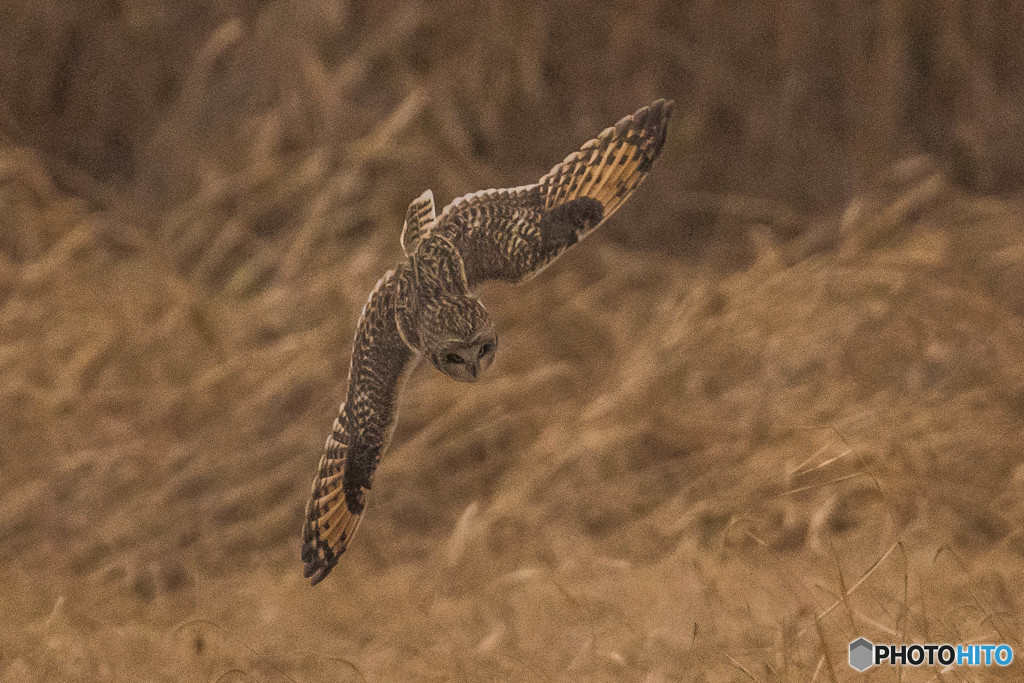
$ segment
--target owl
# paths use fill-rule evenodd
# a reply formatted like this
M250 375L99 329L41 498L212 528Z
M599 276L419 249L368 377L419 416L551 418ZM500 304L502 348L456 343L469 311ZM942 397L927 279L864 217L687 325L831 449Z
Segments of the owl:
M354 536L364 514L373 476L395 427L397 399L406 376L422 358L443 374L460 382L476 382L493 362L499 341L490 315L472 292L484 281L522 282L538 274L561 254L600 226L627 200L650 171L663 146L673 102L659 99L601 132L532 185L476 192L454 200L438 216L430 189L409 205L400 239L405 258L377 282L359 318L350 364L347 395L327 439L306 509L301 554L305 575L314 586L328 575Z

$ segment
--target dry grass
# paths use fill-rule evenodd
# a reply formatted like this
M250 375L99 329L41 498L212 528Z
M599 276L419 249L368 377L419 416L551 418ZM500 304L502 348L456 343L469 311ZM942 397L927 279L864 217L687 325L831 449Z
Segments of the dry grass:
M978 195L1020 183L1021 8L1012 2L808 3L567 4L520 12L467 2L450 16L413 2L382 17L357 3L271 2L244 11L229 3L67 5L0 3L0 582L0 680L387 680L406 679L847 680L846 644L857 635L884 642L1021 642L1024 538L1024 216L1011 195ZM331 579L311 590L302 579L298 553L302 509L324 437L340 400L354 321L372 284L396 258L404 205L429 185L441 201L482 186L529 181L603 125L657 96L675 97L682 110L652 180L608 228L527 286L484 291L503 343L488 380L467 388L422 368L409 384L394 447L379 471L366 525ZM904 671L908 679L1021 676L1018 663L1006 671Z

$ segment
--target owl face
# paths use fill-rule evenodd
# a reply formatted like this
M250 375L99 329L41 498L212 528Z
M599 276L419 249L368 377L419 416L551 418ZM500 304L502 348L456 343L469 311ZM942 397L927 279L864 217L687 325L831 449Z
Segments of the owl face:
M423 340L425 354L439 371L456 380L466 382L475 382L492 363L497 345L497 338L487 312L475 298L470 296L443 296L435 299L421 310L420 333Z
M431 361L437 369L455 380L465 382L475 382L479 377L492 363L497 346L497 337L489 328L466 340L449 339L439 345L431 355Z

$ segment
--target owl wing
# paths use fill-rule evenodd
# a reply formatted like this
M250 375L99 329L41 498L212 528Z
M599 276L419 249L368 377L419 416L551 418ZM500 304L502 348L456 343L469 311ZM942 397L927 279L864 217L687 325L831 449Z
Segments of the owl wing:
M649 172L664 144L673 101L659 100L606 129L554 167L535 184L513 188L486 190L457 199L445 209L435 229L450 231L456 239L463 259L470 288L489 279L517 282L538 273L569 247L585 237L610 217L632 194Z
M313 485L303 528L301 558L304 564L304 575L314 585L327 576L349 544L361 521L373 476L381 456L386 449L397 417L397 402L402 383L418 357L404 340L399 329L397 298L404 273L390 271L375 287L361 315L352 354L347 399L341 408L325 447Z
M409 205L400 240L403 251L410 257L415 251L417 246L429 225L435 221L435 207L432 191L428 189Z
M336 564L340 555L346 550L361 521L365 505L365 491L369 486L375 461L379 454L351 448L344 404L326 444L306 509L306 517L302 533L303 544L301 554L304 565L303 575L315 585L328 575ZM368 471L371 476L364 479L367 486L352 487L353 471ZM354 494L352 498L353 505L349 504L349 491ZM349 478L349 485L344 481Z

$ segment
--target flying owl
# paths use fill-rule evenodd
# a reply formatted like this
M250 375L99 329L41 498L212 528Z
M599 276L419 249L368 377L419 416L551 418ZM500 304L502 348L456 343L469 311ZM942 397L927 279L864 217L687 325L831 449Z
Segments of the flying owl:
M474 382L492 364L499 341L488 313L472 292L484 281L521 282L532 277L609 218L627 200L649 172L663 147L673 102L659 99L601 132L532 185L481 191L454 200L437 217L432 193L429 189L409 205L400 241L406 258L379 280L364 307L358 323L351 360L347 396L328 436L306 509L301 556L305 575L314 586L328 575L352 539L362 519L373 476L395 426L397 399L405 378L423 356L439 371L457 381Z

